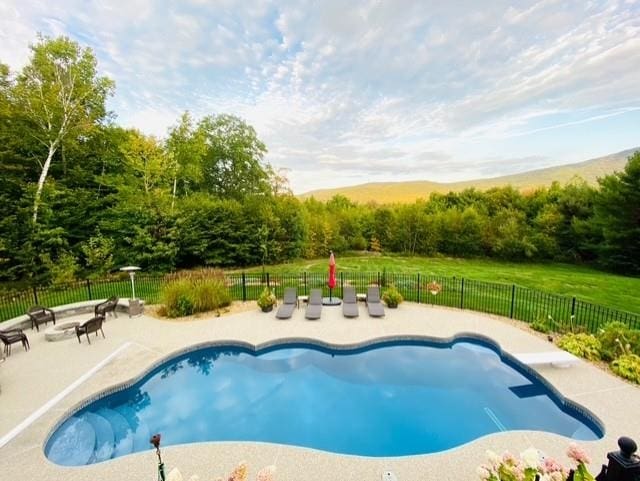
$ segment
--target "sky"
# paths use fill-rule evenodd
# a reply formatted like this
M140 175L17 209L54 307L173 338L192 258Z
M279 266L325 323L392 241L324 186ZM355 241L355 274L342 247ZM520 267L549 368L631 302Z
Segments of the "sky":
M163 138L185 109L196 117L229 112L251 123L269 150L265 160L288 176L294 192L371 182L417 180L446 182L498 176L580 161L640 146L640 0L511 2L499 0L408 1L166 0L2 0L0 7L0 60L17 72L29 59L29 47L39 33L50 36L65 35L95 50L100 72L116 81L116 92L108 104L118 123Z

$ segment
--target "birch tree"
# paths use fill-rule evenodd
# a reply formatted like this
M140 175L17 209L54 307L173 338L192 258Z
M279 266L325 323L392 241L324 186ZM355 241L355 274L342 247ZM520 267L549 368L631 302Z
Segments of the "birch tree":
M14 90L14 98L15 104L27 126L26 130L43 148L47 156L39 161L40 171L33 203L33 222L36 223L43 189L52 163L64 140L68 138L80 138L106 118L105 100L113 92L114 84L110 79L98 76L96 58L90 48L82 48L75 42L65 37L52 38L40 37L35 45L31 46L31 58L18 77Z

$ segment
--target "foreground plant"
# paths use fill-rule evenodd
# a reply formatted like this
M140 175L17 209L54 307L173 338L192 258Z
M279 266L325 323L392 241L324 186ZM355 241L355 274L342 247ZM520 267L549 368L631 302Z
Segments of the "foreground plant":
M506 451L501 457L492 451L487 451L488 462L478 467L477 472L480 479L484 481L564 481L571 479L575 481L593 481L594 479L585 467L590 461L585 452L572 442L567 451L567 455L575 464L575 469L568 470L553 458L543 457L537 449L530 448L521 453L518 458Z

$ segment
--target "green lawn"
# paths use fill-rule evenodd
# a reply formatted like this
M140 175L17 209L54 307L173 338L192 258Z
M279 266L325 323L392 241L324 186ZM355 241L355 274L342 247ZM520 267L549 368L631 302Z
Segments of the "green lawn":
M405 273L419 273L429 275L450 277L454 276L483 281L514 284L564 296L574 296L582 300L625 311L640 313L640 278L620 276L585 267L558 263L539 264L525 263L513 263L482 259L432 258L385 255L336 257L337 270L370 272L383 271ZM328 259L304 260L276 265L266 266L267 271L273 273L291 273L300 271L323 272L328 269ZM259 272L261 267L246 269L246 272Z

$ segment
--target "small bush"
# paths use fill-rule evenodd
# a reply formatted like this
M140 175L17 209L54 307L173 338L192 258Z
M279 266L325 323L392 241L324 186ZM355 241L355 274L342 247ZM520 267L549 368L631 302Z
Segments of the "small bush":
M208 271L206 275L172 275L171 279L162 291L163 310L168 317L178 317L215 310L228 306L231 302L231 296L225 283L223 274L213 271Z
M640 384L640 356L633 354L624 354L612 362L611 365L612 370L618 375L634 382Z
M393 308L397 307L404 300L402 296L395 286L392 286L386 290L383 294L382 299L388 307Z
M576 334L568 334L561 337L558 342L559 347L577 356L590 360L600 360L600 343L596 337L590 334L582 333L578 333Z
M597 337L601 344L601 352L603 360L611 361L625 354L640 354L640 331L631 329L625 324L621 322L610 322L603 327L598 334Z
M275 296L267 286L265 288L259 297L257 301L258 306L262 309L267 309L272 306L276 304L277 300Z

